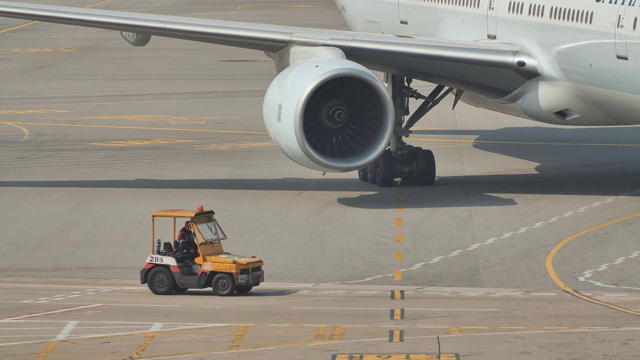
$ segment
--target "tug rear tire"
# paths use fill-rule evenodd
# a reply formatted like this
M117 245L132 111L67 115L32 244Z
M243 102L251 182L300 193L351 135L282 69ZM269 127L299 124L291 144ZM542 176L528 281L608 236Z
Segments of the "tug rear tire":
M172 273L167 267L161 266L156 266L151 269L148 275L147 282L148 287L154 294L159 295L166 295L171 294L176 286L175 280Z

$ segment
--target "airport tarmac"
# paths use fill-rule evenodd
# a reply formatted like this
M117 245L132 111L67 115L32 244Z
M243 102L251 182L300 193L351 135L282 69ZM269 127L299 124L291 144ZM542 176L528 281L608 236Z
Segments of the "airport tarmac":
M566 359L637 358L640 346L639 209L640 182L640 128L577 128L549 126L460 105L452 112L450 98L418 125L409 142L435 151L439 177L434 187L419 187L398 183L387 189L360 182L355 173L318 173L293 163L273 145L262 121L262 97L275 73L273 62L262 53L155 37L146 48L132 48L115 32L47 24L0 18L0 217L3 250L0 279L0 357L23 359L222 358L345 359L350 358L431 359L437 354L458 359ZM151 247L151 212L161 209L202 206L214 210L228 237L224 249L237 253L264 258L266 282L246 296L218 297L205 290L170 296L154 296L137 278ZM64 0L63 5L234 20L347 29L332 1L144 1L140 2ZM421 90L429 84L413 83Z

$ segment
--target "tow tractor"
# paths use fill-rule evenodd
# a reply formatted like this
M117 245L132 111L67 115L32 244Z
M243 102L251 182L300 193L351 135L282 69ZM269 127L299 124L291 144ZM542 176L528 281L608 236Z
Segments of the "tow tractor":
M154 294L161 295L184 292L188 289L199 289L212 287L215 294L226 297L235 293L244 294L264 281L263 261L255 256L248 257L235 255L223 251L222 243L227 237L215 217L215 212L211 210L206 211L200 206L197 210L175 209L157 211L152 214L152 253L148 256L144 267L140 272L140 282L147 285ZM173 220L173 241L154 240L156 233L156 219ZM186 219L183 229L188 229L186 237L181 230L179 240L176 234L179 219ZM169 221L158 221L170 229Z

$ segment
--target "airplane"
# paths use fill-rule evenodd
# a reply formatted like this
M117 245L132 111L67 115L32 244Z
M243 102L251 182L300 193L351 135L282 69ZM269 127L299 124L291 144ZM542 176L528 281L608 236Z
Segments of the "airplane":
M453 108L460 101L481 108L550 124L587 126L639 125L640 121L640 31L638 25L638 0L334 0L351 31L343 31L55 6L0 1L0 16L120 31L123 38L133 46L146 46L152 35L263 51L274 60L277 74L267 90L263 105L263 118L271 138L288 157L299 164L315 170L341 172L357 170L360 180L386 187L392 185L397 178L420 185L433 185L436 178L436 164L432 151L409 145L405 140L414 125L447 96L454 95ZM413 79L435 84L430 94L425 95L411 87ZM409 99L422 101L411 114ZM373 71L385 73L382 80Z

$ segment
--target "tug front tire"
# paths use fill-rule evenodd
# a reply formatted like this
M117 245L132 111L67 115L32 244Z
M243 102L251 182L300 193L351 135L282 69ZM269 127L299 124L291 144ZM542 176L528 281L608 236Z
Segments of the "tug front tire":
M171 271L167 268L163 266L156 266L151 269L148 275L147 283L149 288L154 294L159 295L166 295L171 294L176 286L175 280Z
M236 288L234 279L231 275L222 273L223 274L218 274L213 278L212 285L213 290L217 295L222 296L228 296L233 294Z

